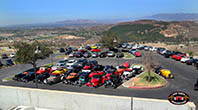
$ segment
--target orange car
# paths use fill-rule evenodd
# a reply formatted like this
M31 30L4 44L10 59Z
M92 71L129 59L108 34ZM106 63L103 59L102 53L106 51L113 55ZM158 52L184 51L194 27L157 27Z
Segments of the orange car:
M78 73L70 73L68 76L63 78L63 83L66 84L76 84L79 76Z

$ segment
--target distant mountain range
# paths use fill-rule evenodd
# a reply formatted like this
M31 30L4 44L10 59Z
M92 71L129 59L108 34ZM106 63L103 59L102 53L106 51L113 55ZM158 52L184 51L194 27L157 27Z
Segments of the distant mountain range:
M165 21L198 21L198 13L171 13L173 14L167 13L163 13L165 14L156 14L151 16L143 17L143 19L151 19Z
M68 20L53 22L49 23L45 23L29 24L17 25L9 26L6 27L10 28L42 28L46 28L63 27L78 27L95 26L107 24L114 24L122 22L132 21L137 20L148 19L164 21L198 21L198 13L171 13L173 14L168 13L166 14L158 14L150 16L143 17L137 18L129 18L111 19L93 20L86 19Z

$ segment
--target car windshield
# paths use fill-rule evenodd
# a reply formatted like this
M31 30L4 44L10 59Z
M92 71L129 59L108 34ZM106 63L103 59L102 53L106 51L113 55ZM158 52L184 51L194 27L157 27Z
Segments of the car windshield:
M75 61L68 61L68 63L73 63Z
M120 69L125 69L127 67L122 66L119 66Z
M60 63L64 63L66 62L62 60L60 61L58 62Z
M93 78L98 79L101 77L98 75L94 75Z

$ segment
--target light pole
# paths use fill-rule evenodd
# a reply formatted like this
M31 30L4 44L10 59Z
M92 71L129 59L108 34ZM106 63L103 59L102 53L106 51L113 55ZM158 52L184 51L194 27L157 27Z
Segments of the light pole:
M35 87L38 88L38 85L36 71L36 61L37 57L36 59L37 55L36 57L37 54L41 53L40 47L38 46L36 46L36 49L34 53L34 61L33 62L34 70L35 74L34 72L35 78Z
M116 44L117 44L117 40L118 39L114 38L113 43ZM119 60L120 60L118 56L117 62L117 66L119 66ZM115 47L114 46L114 48L115 48Z
M53 66L53 54L51 54L51 66Z

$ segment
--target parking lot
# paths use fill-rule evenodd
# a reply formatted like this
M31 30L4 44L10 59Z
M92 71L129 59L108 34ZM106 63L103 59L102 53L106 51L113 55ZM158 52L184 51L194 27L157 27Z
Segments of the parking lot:
M65 85L61 83L59 83L52 85L46 85L40 84L37 86L41 89L59 90L64 91L83 92L87 93L104 94L111 95L126 96L137 97L152 98L163 99L167 99L169 94L175 91L183 91L190 95L190 101L192 101L196 103L198 102L198 92L194 90L194 85L196 81L198 75L198 71L195 67L183 64L179 62L175 61L170 58L165 58L162 56L156 53L154 53L153 57L155 61L159 63L162 66L166 68L171 70L172 74L176 77L173 79L168 79L168 84L167 86L163 88L153 89L142 90L136 89L131 89L120 86L116 89L104 88L103 86L99 88L92 88L84 86L81 87L69 85ZM144 59L144 54L146 54L146 52L141 50L143 57L140 57L132 59L128 59L118 58L120 59L112 58L95 58L93 59L97 60L99 64L107 65L115 65L113 66L119 65L126 61L128 61L132 64L137 64L141 63ZM1 80L0 85L18 86L22 87L35 88L35 83L31 82L27 83L11 81L3 82ZM14 69L10 69L8 67L7 70L0 70L6 72L9 74L3 75L1 73L1 79L13 74ZM46 58L44 62L43 61L39 61L39 62L43 62L38 65L42 65L45 61L45 64L50 63L50 58ZM29 68L31 68L30 65L21 65L21 71L22 70ZM16 67L10 67L13 68L20 68L17 64ZM12 74L9 73L10 70ZM20 71L19 69L16 71Z

